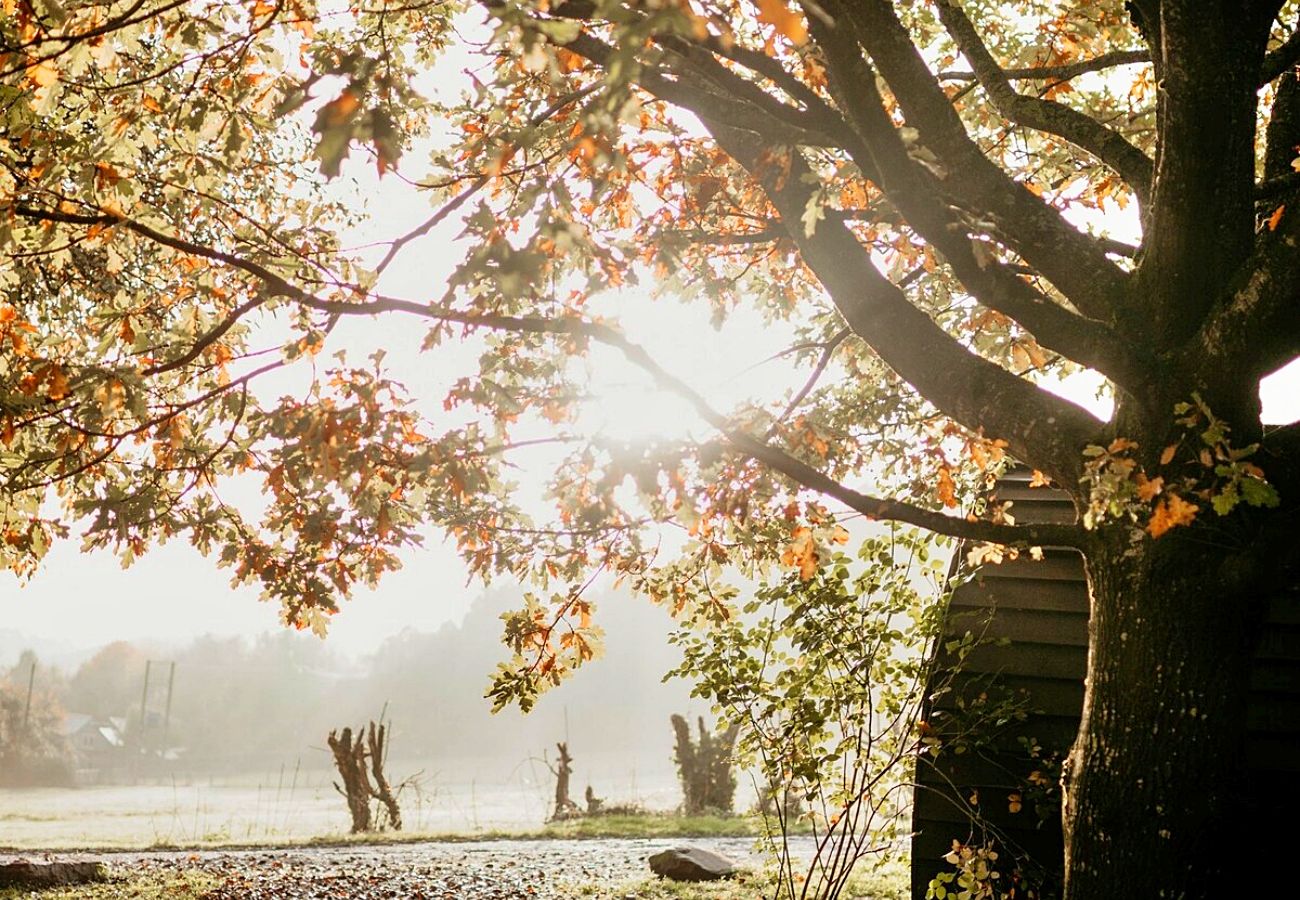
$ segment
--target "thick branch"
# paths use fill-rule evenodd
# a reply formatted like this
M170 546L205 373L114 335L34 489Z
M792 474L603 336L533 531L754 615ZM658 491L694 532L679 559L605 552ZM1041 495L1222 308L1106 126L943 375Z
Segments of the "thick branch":
M1143 297L1149 313L1139 325L1156 348L1175 347L1193 335L1214 303L1252 251L1255 227L1254 186L1257 83L1268 23L1261 17L1191 0L1170 0L1161 4L1160 21L1161 60L1156 175L1143 257L1138 269L1135 295Z
M1267 84L1300 62L1300 28L1289 36L1285 42L1266 55L1262 66L1259 80L1260 86Z
M812 21L818 42L839 42L836 65L855 66L856 46L865 47L903 109L909 125L918 129L923 147L936 155L950 173L960 173L960 178L950 177L943 184L955 204L975 211L995 224L999 237L1049 280L1085 315L1105 322L1114 313L1117 300L1128 275L1110 260L1096 242L1067 223L1058 212L1016 182L984 154L970 136L952 104L887 0L862 0L854 3L826 0L837 16L832 27ZM851 104L851 95L842 99Z
M1020 277L1020 273L994 259L988 245L969 241L962 220L944 201L940 181L930 169L913 158L894 125L875 86L874 74L853 43L836 30L814 27L830 63L830 89L851 112L851 124L858 133L868 155L867 164L879 173L878 184L916 232L942 253L957 277L981 304L1009 316L1033 333L1040 344L1105 374L1130 391L1140 391L1147 378L1146 367L1130 345L1103 323L1081 317L1052 301ZM790 172L795 181L813 176L801 167Z
M941 20L971 65L994 107L1012 122L1061 137L1095 157L1116 172L1134 191L1143 205L1148 200L1152 179L1152 161L1140 150L1119 134L1087 115L1055 101L1021 94L1014 89L1006 73L988 50L975 27L955 0L939 0L938 11Z
M1300 211L1285 209L1275 230L1264 229L1255 252L1243 267L1237 286L1212 309L1204 324L1189 345L1187 364L1190 370L1212 370L1249 373L1255 380L1300 356L1300 267L1296 262L1300 257Z
M1039 389L969 351L908 301L906 295L875 268L867 252L843 223L822 221L810 236L801 224L813 188L801 177L802 160L795 156L788 178L779 178L758 164L765 145L752 136L709 121L704 122L722 147L760 182L786 224L806 264L813 270L848 324L893 369L942 412L971 429L1008 440L1015 456L1043 464L1036 466L1064 481L1073 476L1081 450L1098 423L1079 407Z

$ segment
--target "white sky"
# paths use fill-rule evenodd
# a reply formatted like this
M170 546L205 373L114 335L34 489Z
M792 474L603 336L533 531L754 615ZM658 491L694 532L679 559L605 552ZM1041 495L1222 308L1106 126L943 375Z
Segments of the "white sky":
M118 638L150 638L179 643L199 634L253 634L277 627L277 607L259 601L257 588L231 589L228 574L180 541L152 550L125 571L109 553L82 555L75 541L55 545L40 571L24 588L8 575L0 575L0 627L76 647L94 647ZM648 303L642 295L623 294L611 299L629 332L672 371L684 374L721 409L749 399L779 398L807 374L779 363L750 367L784 347L781 330L765 328L754 314L737 313L720 335L707 326L707 311L668 302ZM360 589L331 624L330 643L345 653L368 652L386 637L408 627L429 630L461 617L481 587L466 584L465 568L437 536L423 550L406 554L404 570L388 575L377 592ZM627 439L699 430L700 422L681 400L652 389L648 377L610 350L593 353L591 366L601 379L601 401L590 408L579 424ZM401 317L340 323L326 352L347 345L357 362L380 346L414 395L439 403L448 380L473 370L474 348L447 345L425 355L417 352L424 329ZM393 177L377 182L368 163L349 163L345 168L376 220L348 239L353 245L403 234L430 214L426 200ZM461 253L453 242L454 224L406 248L379 285L384 292L414 298L435 297ZM1261 389L1267 423L1300 419L1300 365L1296 363L1266 381ZM1096 401L1097 376L1084 372L1055 389L1105 417L1108 404ZM302 374L272 384L263 396L300 389ZM1120 238L1133 230L1125 215L1105 224Z

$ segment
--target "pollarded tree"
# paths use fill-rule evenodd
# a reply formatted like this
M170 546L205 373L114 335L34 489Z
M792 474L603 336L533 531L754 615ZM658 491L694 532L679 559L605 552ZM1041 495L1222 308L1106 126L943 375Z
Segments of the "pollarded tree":
M473 570L573 584L506 621L514 659L498 672L493 696L525 703L597 649L583 586L595 570L613 570L683 614L726 615L718 570L784 563L812 575L846 512L901 521L981 543L1078 547L1087 558L1094 617L1084 720L1065 782L1069 896L1219 896L1239 847L1235 779L1243 744L1247 674L1262 604L1280 582L1294 583L1293 519L1300 493L1300 430L1260 426L1259 378L1300 353L1295 156L1300 130L1294 3L1139 0L1087 3L847 0L502 0L319 8L310 0L110 0L75 4L14 0L0 25L3 115L0 419L5 564L24 574L73 520L85 520L89 542L131 555L180 534L282 603L286 622L320 629L356 580L376 580L429 521L449 529ZM807 388L769 406L719 412L588 301L638 278L727 314L742 304L785 326L813 373ZM266 403L256 379L327 350L340 320L383 313L428 322L427 349L466 339L482 347L479 369L447 390L448 426L424 416L380 362L323 365L309 393ZM608 344L693 403L719 436L698 446L618 447L575 432L582 389L571 359ZM427 223L366 269L338 245L337 225L351 215L321 192L304 161L313 150L327 178L359 144L383 176L436 123L440 148L411 184L446 200ZM953 515L966 476L1005 451L1033 466L1076 497L1077 524L1018 526L1003 510ZM427 297L392 297L371 287L410 242L455 218L467 252L451 283ZM571 453L550 466L554 521L535 522L504 480L543 423ZM1108 423L1040 387L1045 376L1069 364L1103 374L1116 402ZM479 57L463 99L423 99L413 87L456 42ZM241 473L262 479L270 501L256 517L223 501L221 485ZM1138 246L1102 233L1099 209L1137 208ZM653 557L653 524L678 522L691 534L671 562ZM868 473L879 485L911 484L910 501L863 492Z

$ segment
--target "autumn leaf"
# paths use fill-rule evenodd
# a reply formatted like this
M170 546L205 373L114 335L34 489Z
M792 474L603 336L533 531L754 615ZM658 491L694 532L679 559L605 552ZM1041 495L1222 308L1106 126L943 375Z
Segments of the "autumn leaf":
M1178 446L1177 444L1171 444L1163 449L1160 459L1160 465L1164 466L1169 464L1174 459Z
M798 568L801 580L807 581L811 579L817 570L819 559L811 530L804 527L799 527L794 530L791 541L784 550L781 559L783 565Z
M1266 221L1267 226L1270 231L1275 231L1280 222L1286 208L1286 204L1281 204L1273 212Z
M807 41L807 26L801 13L791 10L784 0L756 0L759 10L758 21L774 26L777 32L789 39L793 44L802 45Z
M954 508L958 505L955 492L955 485L950 471L947 467L940 469L936 491L937 495L945 507Z
M1159 476L1153 479L1148 479L1144 473L1138 472L1136 479L1138 496L1144 502L1149 502L1162 492L1163 486L1163 477Z
M1199 509L1197 505L1184 500L1176 494L1170 494L1156 506L1146 529L1153 538L1158 538L1175 527L1190 525Z
M26 72L29 82L41 88L49 87L59 80L59 72L52 62L47 60L28 66Z

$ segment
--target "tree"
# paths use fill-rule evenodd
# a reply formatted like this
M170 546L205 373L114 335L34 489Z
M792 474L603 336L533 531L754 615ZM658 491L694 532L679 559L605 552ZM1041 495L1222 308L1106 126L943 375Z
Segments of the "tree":
M1077 547L1087 558L1094 613L1085 717L1066 776L1067 896L1218 896L1243 851L1234 770L1242 754L1248 670L1263 603L1296 576L1291 523L1300 493L1300 429L1260 425L1259 379L1299 354L1294 161L1300 128L1294 3L1119 0L1070 7L1037 3L670 0L404 4L319 13L312 1L17 3L3 21L5 115L0 333L4 562L22 576L76 522L90 547L113 547L128 561L154 543L181 535L282 604L286 623L321 630L355 582L377 580L432 522L453 535L472 571L564 585L505 620L513 659L496 674L493 698L524 703L599 650L583 586L605 569L686 616L729 616L723 567L748 575L786 564L811 578L850 512L1001 546ZM792 352L813 367L805 388L749 409L714 410L682 373L669 372L599 307L599 293L642 279L727 315L742 304L790 331ZM584 383L572 360L609 346L694 405L718 437L686 446L618 446L577 432ZM365 365L321 356L342 321L384 314L426 323L428 350L466 341L482 350L478 371L453 382L437 415L425 414L374 355ZM377 262L342 248L334 228L350 216L303 163L313 153L327 179L358 146L388 178L403 177L443 202L420 230L395 238ZM1078 523L1017 525L1005 509L960 508L979 467L1008 452L1075 496ZM395 297L372 287L399 252L450 221L463 227L464 264L435 296ZM1102 374L1116 403L1106 423L1043 388L1044 379L1073 365ZM550 520L511 493L508 476L549 426ZM479 54L466 97L419 96L416 75L465 42ZM267 401L255 387L271 370L318 365L310 391ZM1097 211L1128 204L1140 210L1139 246L1103 233ZM253 513L223 499L224 483L260 477L269 503ZM401 155L437 123L440 138L427 169ZM652 552L673 522L689 533L669 560Z
M72 782L72 762L69 748L60 727L63 717L63 710L54 693L45 682L37 686L36 679L39 663L34 653L30 650L22 652L19 662L0 681L0 786L11 787L66 785ZM49 682L47 673L40 681Z

